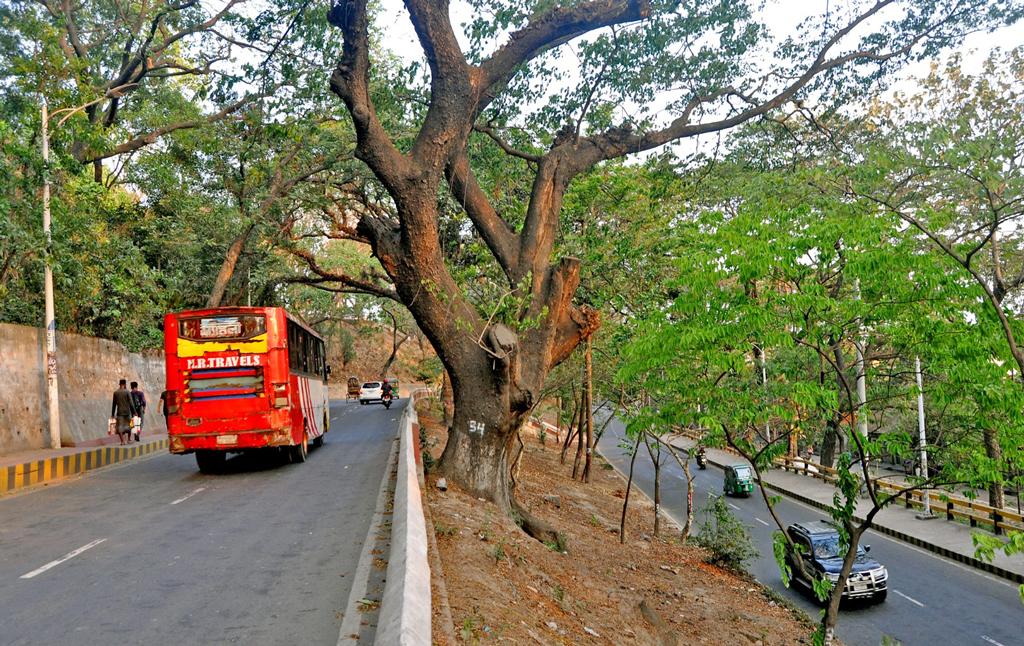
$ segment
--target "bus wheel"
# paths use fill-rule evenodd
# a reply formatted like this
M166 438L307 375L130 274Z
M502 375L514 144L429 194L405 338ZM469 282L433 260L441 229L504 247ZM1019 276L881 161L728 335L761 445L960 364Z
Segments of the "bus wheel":
M312 445L314 448L318 448L322 447L323 443L323 435L321 435L313 439Z
M308 455L308 438L304 435L301 443L292 447L291 452L292 463L301 463L305 462Z
M204 450L200 450L195 452L197 464L200 472L210 474L219 472L223 469L226 458L226 453L222 451Z

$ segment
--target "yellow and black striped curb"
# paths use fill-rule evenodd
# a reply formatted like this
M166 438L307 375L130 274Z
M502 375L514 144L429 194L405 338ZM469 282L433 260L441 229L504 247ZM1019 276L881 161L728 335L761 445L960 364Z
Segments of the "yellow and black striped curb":
M58 480L76 474L133 459L159 451L165 451L169 447L167 438L132 446L111 446L99 447L78 453L46 458L0 468L0 495L26 487Z

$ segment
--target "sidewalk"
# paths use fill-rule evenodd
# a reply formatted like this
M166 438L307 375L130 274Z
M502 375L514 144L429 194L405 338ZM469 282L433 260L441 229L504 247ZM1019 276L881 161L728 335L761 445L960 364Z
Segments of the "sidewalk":
M917 512L893 504L884 508L873 518L872 529L937 554L1017 583L1024 583L1024 554L1009 557L998 552L991 563L976 558L972 535L977 530L963 524L942 519L922 520L915 517ZM836 488L816 478L777 469L772 469L762 474L767 487L797 501L824 510L831 507ZM744 462L742 458L722 450L706 449L709 463L717 467ZM855 512L855 519L861 522L871 508L870 500L858 499ZM669 441L675 446L688 449L693 443L691 439L676 436Z
M167 449L169 443L165 432L143 432L141 442L126 445L80 446L57 449L42 449L16 452L0 456L0 496L23 488L51 482L77 474Z

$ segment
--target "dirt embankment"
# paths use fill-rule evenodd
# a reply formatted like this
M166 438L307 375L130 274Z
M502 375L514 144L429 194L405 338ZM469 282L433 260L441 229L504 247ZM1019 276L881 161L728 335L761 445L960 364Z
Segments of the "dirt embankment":
M390 331L382 330L360 332L354 339L354 358L347 363L343 363L339 349L330 345L328 350L332 373L330 380L330 394L332 398L346 399L346 382L349 376L356 376L360 382L380 379L382 371L392 351L392 337ZM415 336L400 345L396 358L387 375L397 377L403 386L425 380L422 367L429 361L436 361L436 356L428 343L420 344Z
M550 434L542 444L533 431L523 431L526 449L520 469L518 498L530 511L559 528L566 538L567 553L561 553L527 536L494 506L450 487L445 493L436 487L436 477L428 474L426 493L441 560L454 631L446 634L435 588L434 643L583 644L727 644L731 646L807 643L812 628L791 611L773 602L756 582L706 563L704 550L680 544L674 526L663 521L661 537L652 537L653 507L646 499L632 495L627 520L626 544L618 543L618 526L625 483L599 456L590 484L571 481L571 455L564 466L559 460L559 448ZM438 458L447 436L438 422L437 404L424 401L420 421L428 433L431 455Z

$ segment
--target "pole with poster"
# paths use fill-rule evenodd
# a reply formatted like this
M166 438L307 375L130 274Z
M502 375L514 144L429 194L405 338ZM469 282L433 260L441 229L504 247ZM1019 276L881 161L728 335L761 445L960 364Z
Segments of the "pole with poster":
M50 196L48 123L49 118L47 105L44 98L41 109L41 121L43 172L42 204L43 208L43 226L46 242L44 278L47 400L50 448L61 448L60 429L59 394L57 372L56 331L52 269L52 252Z

